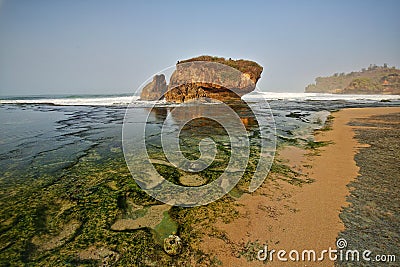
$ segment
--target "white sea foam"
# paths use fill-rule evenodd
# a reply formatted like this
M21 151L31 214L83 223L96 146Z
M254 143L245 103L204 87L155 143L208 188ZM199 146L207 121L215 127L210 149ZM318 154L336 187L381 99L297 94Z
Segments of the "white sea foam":
M301 101L310 100L342 100L351 102L366 101L394 100L400 100L400 95L354 95L336 94L314 93L298 93L284 92L280 93L276 92L258 92L254 93L251 93L242 97L247 100L256 100L260 98L265 98L269 100L281 100L279 99L286 100Z
M47 104L63 106L110 106L127 105L133 102L133 106L151 106L155 103L158 105L163 105L167 104L164 100L160 101L140 101L138 96L120 96L92 96L62 97L24 97L6 98L0 99L0 104ZM342 100L350 102L364 102L386 100L400 100L400 95L350 95L334 94L312 93L294 93L286 92L288 93L268 92L253 92L242 97L246 100L252 100L256 101L261 99L274 100L287 100L296 101L319 100Z
M81 97L71 98L65 97L55 98L57 97L51 98L40 98L34 97L36 98L12 99L0 99L0 104L48 104L64 106L105 106L122 105L126 105L133 101L137 101L140 97L134 96L105 97L100 96L98 97Z

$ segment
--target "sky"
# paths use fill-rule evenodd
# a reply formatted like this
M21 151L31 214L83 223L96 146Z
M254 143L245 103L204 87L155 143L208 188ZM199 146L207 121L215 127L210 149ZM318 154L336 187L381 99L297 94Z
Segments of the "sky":
M174 64L179 60L201 55L209 55L254 60L265 68L257 87L262 91L285 92L300 92L318 76L328 76L334 73L355 71L373 64L400 67L400 1L381 0L291 1L158 1L46 0L0 0L0 95L81 94L99 94L132 93L145 81L155 73Z

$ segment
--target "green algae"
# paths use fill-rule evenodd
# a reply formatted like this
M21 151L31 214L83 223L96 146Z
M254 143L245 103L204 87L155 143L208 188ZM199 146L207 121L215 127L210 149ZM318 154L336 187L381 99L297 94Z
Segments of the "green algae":
M116 255L110 261L115 266L160 264L164 265L179 264L184 265L190 256L198 258L199 262L210 262L209 258L196 245L204 233L201 229L204 223L211 224L212 220L202 220L206 218L214 218L223 216L228 221L236 216L231 202L220 201L210 206L202 208L184 208L164 213L161 222L154 227L123 231L113 231L111 227L118 217L136 219L146 216L150 206L160 204L141 190L130 174L126 166L122 155L117 151L111 154L103 153L109 148L98 146L87 152L88 156L83 158L73 166L64 170L57 176L43 176L29 187L25 194L19 195L10 195L7 200L9 204L1 212L3 218L9 218L1 222L1 248L0 265L6 265L12 262L16 265L32 264L42 266L53 265L60 261L64 265L98 265L101 260L84 258L79 256L82 251L107 249ZM181 256L172 258L163 251L160 240L174 233L181 235L185 245ZM57 242L48 249L40 248L44 245L36 240L56 240L72 220L78 225L63 242ZM180 173L167 166L159 165L169 178L179 178ZM204 175L218 175L218 170L207 170ZM212 168L218 169L222 163L215 163ZM210 208L214 210L212 216L209 212ZM181 220L183 215L187 220Z
M305 148L310 149L316 149L322 147L323 147L327 146L334 143L330 141L308 141L305 146Z
M170 235L175 234L177 233L178 227L177 223L171 218L167 210L164 213L163 211L163 216L164 216L162 220L154 229L157 234L157 238L158 237L160 241L165 239L166 238Z
M229 195L237 199L241 197L242 196L244 192L237 187L234 187L229 193Z
M235 188L227 195L216 201L205 206L189 208L174 207L167 211L162 211L160 222L154 226L146 225L133 229L128 228L120 231L111 228L119 219L138 220L148 216L150 208L162 204L143 191L134 180L126 165L119 142L113 140L105 141L88 149L77 161L57 173L46 173L36 177L30 174L32 178L13 186L8 194L2 199L0 212L2 220L0 226L1 239L0 244L0 265L27 265L50 266L59 264L69 266L94 266L106 261L109 265L122 266L132 265L137 266L187 266L190 259L200 266L218 265L219 260L201 251L200 244L203 235L224 236L213 225L218 219L228 223L237 218L238 213L234 199L239 197L246 191L257 165L260 151L259 132L253 129L250 136L250 160L243 177ZM226 167L230 157L229 138L223 134L223 129L212 128L217 131L214 138L218 152L214 161L209 167L198 173L208 183L218 178ZM180 184L180 179L188 174L166 163L165 155L158 143L159 135L154 135L148 151L151 160L159 160L153 165L162 176L173 183ZM203 124L199 123L184 133L181 137L184 142L186 155L195 159L199 156L196 144L208 133ZM182 240L183 247L180 254L172 257L163 251L162 240L172 234L177 234ZM44 244L50 239L52 246ZM102 255L102 259L91 254Z
M297 186L302 186L305 184L309 184L314 182L315 180L294 170L289 166L285 164L281 163L280 159L275 159L272 165L270 170L272 174L277 174L279 179L287 182L290 184Z

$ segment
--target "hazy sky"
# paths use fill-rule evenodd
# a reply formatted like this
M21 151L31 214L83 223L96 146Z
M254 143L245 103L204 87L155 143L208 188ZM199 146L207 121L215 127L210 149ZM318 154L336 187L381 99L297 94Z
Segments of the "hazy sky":
M330 75L336 72L347 72L365 67L372 63L380 65L387 63L391 66L400 66L400 1L365 1L204 1L132 1L68 0L62 1L20 0L0 1L0 95L114 93L134 92L141 83L158 71L174 64L178 60L205 54L254 60L265 68L258 86L262 91L291 92L302 92L307 84L312 83L315 77Z

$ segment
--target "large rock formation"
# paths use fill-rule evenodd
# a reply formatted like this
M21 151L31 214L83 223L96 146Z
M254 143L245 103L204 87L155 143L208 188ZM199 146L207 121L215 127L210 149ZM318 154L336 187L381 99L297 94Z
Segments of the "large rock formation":
M162 99L167 90L167 85L164 73L159 75L155 75L153 78L152 82L151 82L144 87L141 93L140 99L149 101L158 100Z
M168 91L165 95L165 99L169 102L173 102L180 103L203 97L211 98L223 101L238 99L242 96L254 90L257 82L260 77L263 68L255 62L246 60L236 60L207 56L198 57L178 62L175 70L171 77L168 87Z

